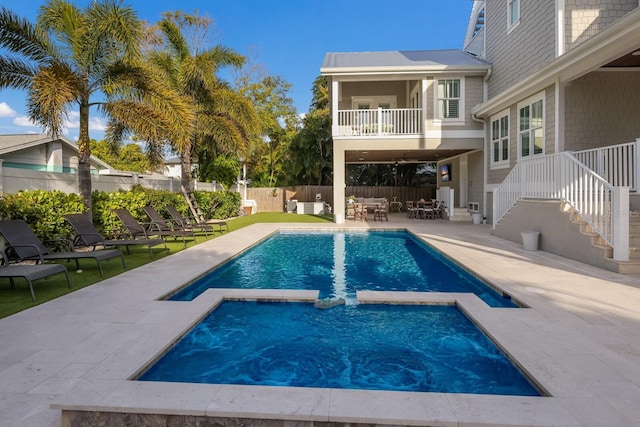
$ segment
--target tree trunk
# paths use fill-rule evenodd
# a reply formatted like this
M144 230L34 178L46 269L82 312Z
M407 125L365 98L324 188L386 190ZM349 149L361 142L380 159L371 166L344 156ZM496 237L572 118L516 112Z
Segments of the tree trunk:
M191 150L192 144L189 142L189 146L184 149L180 156L181 158L181 186L185 191L190 192L191 190Z
M78 190L90 214L92 210L92 199L91 201L92 188L90 162L91 150L90 152L89 126L89 106L83 103L80 106L78 147Z

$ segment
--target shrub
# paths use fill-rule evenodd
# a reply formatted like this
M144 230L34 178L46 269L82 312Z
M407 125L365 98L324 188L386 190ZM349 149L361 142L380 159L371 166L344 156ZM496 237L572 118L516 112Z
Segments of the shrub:
M69 239L72 235L72 228L64 218L65 214L86 212L81 196L58 191L30 190L12 194L4 194L0 199L0 218L25 220L42 240L48 240L60 237ZM165 205L174 205L182 214L189 215L188 206L182 195L163 190L144 189L138 186L129 191L106 192L94 191L92 195L92 214L94 225L107 238L115 236L123 226L111 209L124 208L128 210L141 222L150 221L143 210L144 206L151 205L168 218L168 214L164 210ZM229 192L195 192L196 198L206 218L225 219L236 215L240 205L240 194ZM215 209L211 208L219 201Z

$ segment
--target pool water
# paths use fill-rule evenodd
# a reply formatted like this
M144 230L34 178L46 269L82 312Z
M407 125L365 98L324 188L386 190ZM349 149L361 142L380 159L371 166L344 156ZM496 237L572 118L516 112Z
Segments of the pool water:
M482 332L454 306L396 305L371 305L341 306L322 311L307 303L245 302L225 301L185 336L138 380L153 381L362 389L534 396L540 394Z
M434 248L415 238L407 232L376 231L370 232L280 232L219 267L171 297L170 300L191 300L209 288L302 289L320 291L319 298L343 298L349 303L354 303L356 290L389 291L455 292L474 293L492 307L517 307L508 296L504 296L441 254Z

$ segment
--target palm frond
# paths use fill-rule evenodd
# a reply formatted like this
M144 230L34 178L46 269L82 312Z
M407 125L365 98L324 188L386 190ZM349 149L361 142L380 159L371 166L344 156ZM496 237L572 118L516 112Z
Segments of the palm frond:
M67 109L70 103L77 100L80 95L79 91L82 87L82 83L77 81L75 74L64 64L56 63L51 66L40 68L33 78L29 89L27 105L30 118L35 122L44 127L50 134L59 135L64 127L67 116Z
M51 33L60 41L68 47L73 46L77 28L82 26L81 14L77 7L63 0L49 0L47 3L41 6L37 24L39 28Z
M55 48L51 43L46 33L42 31L25 19L19 17L18 15L2 6L0 10L0 46L11 52L18 54L32 61L41 62L46 62L57 56L57 52Z
M165 18L158 23L159 27L165 37L169 47L180 63L192 55L187 41L182 34L179 27L175 23L170 20Z
M37 72L37 68L33 67L28 63L17 58L8 57L4 56L0 56L0 89L7 88L28 89L31 84L32 76Z

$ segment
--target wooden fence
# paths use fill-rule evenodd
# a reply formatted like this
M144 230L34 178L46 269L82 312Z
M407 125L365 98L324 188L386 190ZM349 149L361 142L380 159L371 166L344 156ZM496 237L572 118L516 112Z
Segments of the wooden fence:
M333 186L296 186L294 187L262 188L247 188L247 200L255 200L258 212L281 212L285 211L285 205L287 200L310 201L316 201L316 194L321 194L322 200L334 207L333 198ZM371 186L346 186L345 196L385 198L390 201L393 201L395 196L403 204L408 200L430 199L435 198L436 188L435 186L417 188L413 187Z

